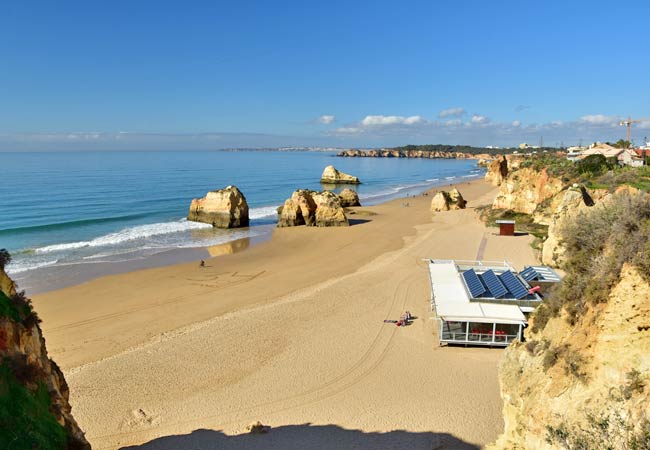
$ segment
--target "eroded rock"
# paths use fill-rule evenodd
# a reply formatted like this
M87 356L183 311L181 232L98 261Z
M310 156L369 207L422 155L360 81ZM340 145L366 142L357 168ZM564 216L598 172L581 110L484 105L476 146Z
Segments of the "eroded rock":
M339 171L333 166L331 165L325 168L322 174L320 182L326 184L360 184L360 180L356 177Z
M204 198L192 200L189 211L188 220L210 224L217 228L230 228L247 227L249 224L249 208L245 197L241 191L235 186L227 186L226 188L208 192Z

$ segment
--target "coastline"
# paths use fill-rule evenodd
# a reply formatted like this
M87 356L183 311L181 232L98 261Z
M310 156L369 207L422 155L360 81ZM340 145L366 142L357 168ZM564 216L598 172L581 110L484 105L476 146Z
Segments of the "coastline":
M214 249L222 249L221 254L227 254L244 250L237 242L247 241L246 249L272 238L275 222L274 216L248 228L232 229L236 232L246 231L252 236L245 238L234 238L223 243L207 247L168 248L151 254L135 251L115 255L110 259L59 264L33 269L27 272L9 273L30 295L37 295L85 283L101 277L147 269L197 261L211 257ZM410 185L396 188L395 192L374 194L362 199L364 206L375 206L407 196L416 196L433 189L443 188L452 180L445 179L436 181L424 181ZM462 182L479 180L483 178L484 172L470 177L464 176L454 177Z
M436 430L480 446L494 439L502 427L496 368L500 350L438 348L428 312L429 286L422 257L474 259L481 247L484 259L508 259L517 265L535 262L528 235L504 240L484 228L472 208L491 201L495 188L480 180L456 185L470 203L468 209L430 215L430 196L423 195L358 209L355 226L335 229L295 228L273 230L273 238L241 252L211 259L203 270L193 262L103 277L72 287L35 296L34 303L41 316L51 355L62 367L70 385L75 414L95 448L111 448L144 443L162 436L188 436L186 446L193 442L191 433L198 428L218 429L227 434L241 434L247 424L256 419L275 427L302 423L331 424L368 431L408 430L415 433ZM383 324L383 319L398 316L407 308L419 319L403 331ZM394 400L406 392L409 400L403 406ZM363 409L372 405L375 410L371 415Z

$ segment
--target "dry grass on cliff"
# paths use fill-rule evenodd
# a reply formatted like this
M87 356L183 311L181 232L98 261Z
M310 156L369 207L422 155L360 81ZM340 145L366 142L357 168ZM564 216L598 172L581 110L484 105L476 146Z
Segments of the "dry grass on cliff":
M561 236L566 248L566 258L565 269L567 274L562 283L557 286L546 300L535 312L532 331L537 332L543 329L550 318L558 316L564 310L570 323L574 324L582 317L589 306L606 302L613 287L618 283L623 265L629 263L637 267L646 280L650 282L650 194L635 195L622 193L615 196L612 202L597 208L592 208L579 215L561 230Z

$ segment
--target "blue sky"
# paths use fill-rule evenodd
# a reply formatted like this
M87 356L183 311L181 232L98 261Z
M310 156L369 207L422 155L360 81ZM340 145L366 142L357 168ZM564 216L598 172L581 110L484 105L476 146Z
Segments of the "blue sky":
M650 2L548 1L413 1L391 2L378 0L365 2L247 1L228 2L102 1L45 1L3 2L0 18L0 150L197 149L232 147L312 145L346 147L368 147L420 143L508 145L526 141L537 144L541 136L548 145L624 138L625 130L617 125L621 116L650 118ZM650 131L650 121L634 128L633 136L639 144Z

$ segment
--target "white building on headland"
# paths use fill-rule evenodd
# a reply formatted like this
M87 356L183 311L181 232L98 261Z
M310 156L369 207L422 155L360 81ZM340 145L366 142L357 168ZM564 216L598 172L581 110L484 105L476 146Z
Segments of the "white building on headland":
M643 159L634 150L614 147L605 143L596 142L588 147L569 147L567 154L567 159L574 161L586 158L587 156L594 155L602 155L607 158L616 158L619 165L637 167L643 165Z
M514 340L522 338L522 332L527 323L526 315L533 311L543 300L539 293L544 289L544 284L559 282L560 278L553 270L545 266L528 266L519 274L506 262L447 260L428 260L431 286L431 307L437 321L440 344L454 344L496 346L506 346Z

